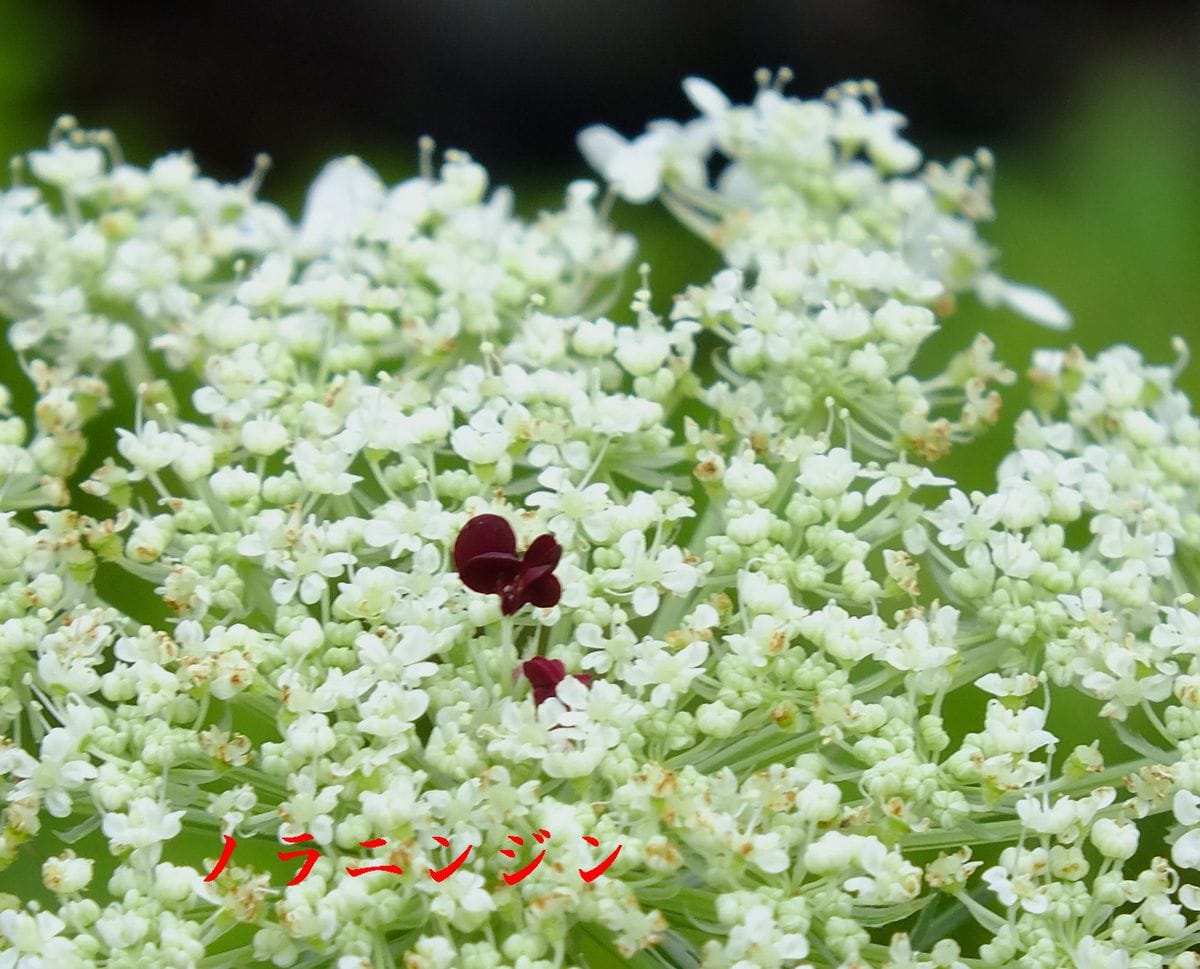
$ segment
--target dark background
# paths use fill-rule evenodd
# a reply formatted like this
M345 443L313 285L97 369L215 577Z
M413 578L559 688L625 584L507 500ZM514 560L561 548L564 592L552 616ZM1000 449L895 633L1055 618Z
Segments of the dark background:
M259 150L275 157L279 180L289 184L310 174L305 167L338 149L400 157L426 132L443 145L467 149L508 181L528 170L571 165L575 131L599 119L631 133L653 116L676 116L687 109L677 84L686 74L700 73L742 99L753 94L753 69L788 65L797 75L791 90L809 97L846 78L871 77L879 82L889 103L911 116L915 140L967 151L979 143L1035 140L1070 117L1093 92L1096 75L1120 66L1200 93L1200 3L995 0L951 3L842 0L725 3L552 0L256 2L38 4L0 0L11 35L3 47L25 47L38 82L28 90L24 114L76 113L84 123L115 127L135 151L190 146L206 170L225 179L245 174Z

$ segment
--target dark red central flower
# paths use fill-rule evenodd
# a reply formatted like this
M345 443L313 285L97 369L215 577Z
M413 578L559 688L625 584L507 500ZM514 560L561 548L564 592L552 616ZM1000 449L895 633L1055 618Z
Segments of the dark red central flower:
M522 670L532 686L536 706L555 695L557 686L566 676L565 667L562 661L543 657L536 657L522 663ZM576 678L586 685L590 683L592 677L588 674L575 674Z
M454 547L455 566L463 582L469 588L480 593L500 595L502 614L511 615L527 603L540 607L556 606L561 597L561 585L553 573L563 550L551 534L543 534L532 542L522 558L516 554L516 534L504 518L493 514L484 514L473 517L465 524L459 534Z

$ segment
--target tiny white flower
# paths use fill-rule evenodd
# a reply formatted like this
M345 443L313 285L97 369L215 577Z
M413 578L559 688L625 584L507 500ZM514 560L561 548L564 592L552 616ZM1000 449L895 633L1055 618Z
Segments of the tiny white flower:
M610 182L626 200L636 204L651 201L660 191L662 174L662 154L666 146L665 139L647 134L629 143L609 127L597 125L585 129L578 134L577 144L586 160Z
M666 706L687 690L694 679L702 673L709 651L706 643L699 641L693 642L673 653L661 642L648 639L638 644L634 651L635 657L625 674L626 681L633 686L653 686L649 701L656 707Z
M285 736L289 749L299 757L309 759L318 757L332 750L336 744L336 738L325 714L309 713L302 715L286 729Z
M592 483L581 489L574 485L565 469L551 466L538 475L538 483L550 490L534 492L526 500L526 505L540 509L548 518L547 527L564 543L572 542L578 527L590 534L596 529L603 527L603 514L611 503L608 496L608 485L601 483Z
M1101 818L1096 820L1090 833L1090 839L1104 857L1117 860L1126 860L1136 853L1140 837L1138 828L1134 823L1123 822L1108 818Z
M79 892L89 884L93 875L93 859L78 856L72 851L68 849L60 855L48 858L43 862L41 871L43 883L53 892L60 895L69 895Z
M31 913L9 909L0 912L0 934L12 947L0 955L0 966L9 969L49 969L57 953L60 958L65 956L70 952L64 944L66 940L59 937L66 926L64 921L49 911Z
M787 870L791 863L788 852L778 832L752 836L750 844L750 850L746 855L746 859L766 873L778 873Z
M308 441L299 441L291 451L289 458L304 487L317 494L343 495L349 492L360 477L347 471L350 462L348 458L331 447L323 447Z
M897 669L908 671L919 671L943 668L955 657L957 652L953 646L937 644L932 637L930 624L921 619L913 619L901 628L898 635L884 651L883 655L887 663Z
M677 547L669 546L660 550L653 557L649 554L645 533L632 529L622 536L616 546L624 562L623 566L608 571L604 578L605 583L615 590L631 590L634 613L644 617L656 611L660 601L660 587L680 597L689 593L699 584L702 572L698 567L685 560L683 552Z
M861 465L853 461L847 449L836 447L825 453L813 453L803 459L798 479L800 484L810 493L819 499L838 497L845 493L861 469Z
M152 847L176 837L182 828L180 820L186 812L181 810L171 812L157 800L147 797L136 797L124 812L105 813L101 828L112 846L117 849L124 847L141 848Z
M1048 910L1049 904L1043 888L1034 883L1028 876L1012 876L1003 867L995 866L983 872L982 878L1001 903L1010 907L1019 904L1023 910L1032 914L1042 914Z
M481 411L471 417L469 425L457 427L450 435L451 445L458 454L476 464L495 464L505 455L512 443L511 433L501 424L493 411Z
M1128 969L1131 965L1130 953L1126 949L1098 940L1090 934L1083 937L1076 945L1072 954L1073 965L1079 969Z
M241 433L243 444L252 454L266 456L278 452L287 442L289 436L287 430L279 421L271 419L254 419L243 425Z
M65 139L57 141L48 151L35 151L28 154L31 169L37 178L76 194L86 190L91 182L101 174L105 164L104 154L100 148L93 146L76 146Z
M148 420L136 434L122 428L118 428L118 450L138 471L153 472L160 470L168 465L178 457L184 445L183 438L172 432L160 431L156 420Z

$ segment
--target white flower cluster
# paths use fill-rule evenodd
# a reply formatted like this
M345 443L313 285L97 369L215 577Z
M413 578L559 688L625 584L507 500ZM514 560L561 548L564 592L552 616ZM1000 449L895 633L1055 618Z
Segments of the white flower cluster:
M0 967L278 967L836 969L1200 968L1200 569L1200 423L1164 368L1129 351L1040 353L1030 374L1035 397L990 493L964 491L930 464L996 422L1000 386L1016 379L978 336L940 373L913 373L918 351L963 291L1057 327L1068 319L1052 298L997 277L974 223L990 216L990 158L924 165L870 84L848 84L807 102L766 77L752 105L737 106L703 80L684 83L700 117L684 125L660 120L630 143L604 127L583 132L580 145L610 185L572 183L562 208L526 223L464 154L389 189L357 159L333 161L315 182L298 225L256 197L261 171L237 186L204 180L184 155L140 169L122 162L111 136L59 122L48 149L24 156L0 202L0 306L14 355L37 400L25 414L8 388L0 402L0 867L41 872L41 885L5 879L0 897ZM611 196L663 203L722 252L726 265L656 314L646 285L612 311L635 248L604 216ZM457 536L484 514L509 522L520 550L553 536L553 604L509 609L459 576ZM320 854L304 879L273 853L299 847ZM549 832L544 859L513 884L503 877L534 860L531 832ZM538 697L531 660L566 673ZM441 881L429 877L470 846L462 867ZM387 864L405 870L352 875L347 867ZM583 879L619 846L610 868Z

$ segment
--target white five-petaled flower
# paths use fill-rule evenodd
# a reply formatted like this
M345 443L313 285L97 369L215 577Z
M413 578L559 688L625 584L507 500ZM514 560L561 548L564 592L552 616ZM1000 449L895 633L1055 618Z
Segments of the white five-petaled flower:
M687 691L694 679L702 673L709 653L708 645L701 641L693 641L677 651L672 651L663 643L647 638L634 647L634 658L625 675L626 682L635 687L649 686L653 688L650 695L650 703L659 707L665 706Z
M539 508L547 518L547 528L557 536L560 542L566 544L571 542L580 527L587 535L603 525L603 513L611 504L608 494L608 485L598 482L591 483L582 488L576 486L565 469L558 467L548 467L538 475L538 483L548 490L535 492L528 496L525 503L530 507Z
M118 451L137 469L144 472L156 472L171 464L181 453L185 442L179 434L173 432L160 430L157 420L147 420L136 434L123 428L118 428Z
M604 573L602 580L605 585L617 591L631 591L634 614L646 617L657 610L661 598L660 589L664 589L677 596L687 595L698 585L702 574L701 569L687 560L682 550L675 546L662 547L653 555L649 552L645 534L637 530L626 532L618 541L616 547L621 554L623 565Z
M102 830L114 848L142 848L153 847L178 835L181 830L181 819L186 812L182 810L170 811L159 801L143 795L132 800L124 811L104 814Z
M665 180L675 175L685 184L702 184L704 173L701 158L707 155L712 137L711 123L702 119L685 126L669 121L654 122L644 134L628 142L608 126L596 125L582 130L577 138L579 149L585 158L625 200L638 204L651 201L661 192Z
M76 954L75 945L62 934L67 925L62 919L47 910L33 913L9 909L0 912L0 936L9 943L0 954L0 969L50 969L62 965L69 965Z
M575 676L567 675L557 686L555 696L549 698L538 706L538 717L546 726L565 730L565 735L575 739L593 741L607 748L615 747L622 739L623 732L636 722L644 710L644 706L626 695L618 685L600 680L586 685Z
M1005 906L1019 905L1024 911L1033 914L1042 914L1049 909L1047 877L1049 873L1049 852L1043 847L1028 849L1009 847L1001 853L999 864L982 872L983 880Z
M770 905L754 905L744 912L740 922L731 929L727 943L724 947L724 958L736 960L732 964L732 969L758 969L763 966L781 966L786 962L790 964L808 955L809 945L803 934L781 931Z

